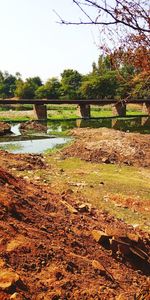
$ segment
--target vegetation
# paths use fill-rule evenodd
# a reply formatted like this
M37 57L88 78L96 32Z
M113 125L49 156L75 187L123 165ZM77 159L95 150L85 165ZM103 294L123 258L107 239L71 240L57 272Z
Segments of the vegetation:
M27 176L33 180L36 178L40 178L41 182L45 182L50 185L52 185L55 189L61 193L65 190L71 189L74 195L75 195L84 202L84 199L92 204L93 206L108 212L112 215L122 219L126 222L133 225L138 225L140 229L147 231L149 230L148 219L149 221L149 211L143 210L134 211L134 207L130 206L126 206L126 202L122 203L124 198L138 202L140 206L144 207L144 202L146 207L150 199L149 190L149 185L147 180L149 177L149 171L146 169L141 169L133 167L125 166L92 163L76 158L61 159L59 148L52 149L47 156L45 153L46 163L51 166L48 170L40 169L29 172L25 170L22 173L23 176ZM118 198L122 199L122 202L117 202Z
M6 72L4 73L0 72L0 99L15 97L21 99L71 99L69 100L78 99L124 99L133 98L138 99L149 98L150 94L150 67L148 67L148 62L149 56L147 52L147 61L146 65L142 63L142 58L145 59L144 55L141 59L141 65L139 61L136 66L135 62L131 63L123 62L125 53L114 52L113 55L101 55L99 58L97 63L93 62L91 73L84 75L80 74L78 71L70 69L63 70L60 81L54 77L47 80L46 83L42 83L42 81L39 77L27 78L24 82L20 77L11 75ZM121 58L117 58L119 54ZM115 66L117 63L117 69Z

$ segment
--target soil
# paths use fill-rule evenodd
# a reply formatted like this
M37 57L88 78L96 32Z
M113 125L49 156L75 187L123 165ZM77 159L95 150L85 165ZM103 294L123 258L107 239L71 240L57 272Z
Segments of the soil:
M0 150L0 271L0 300L17 299L32 300L86 299L143 300L150 300L150 234L126 224L121 220L117 219L105 212L92 207L90 203L83 203L83 198L79 196L69 188L60 193L55 191L52 186L46 183L36 183L20 176L18 171L27 170L46 169L51 168L45 162L42 155L29 155L12 154ZM114 162L125 163L124 153L129 154L128 159L133 164L149 166L150 155L147 155L149 143L148 137L141 135L141 140L138 134L121 133L104 129L100 130L81 130L73 130L74 136L78 136L78 140L62 152L64 156L78 155L74 148L79 146L78 153L79 157L94 161L102 161L102 157L98 155L101 151L99 145L105 147L105 159L109 157L106 153L106 136L109 137L108 145L110 153L110 142L113 150L114 145L120 145L120 149L116 147ZM143 147L145 154L142 162L139 154ZM131 148L137 149L137 155L133 150L133 156ZM117 144L117 139L122 137L121 142ZM120 156L117 150L122 149ZM117 202L118 198L113 200Z
M111 129L104 128L98 129L82 129L73 129L70 134L78 139L63 151L64 157L78 157L87 161L94 162L98 162L109 163L114 164L114 163L146 167L150 167L150 139L149 135L144 135L137 133L131 133L123 132Z
M8 170L11 169L14 171L16 170L21 171L28 170L41 169L46 168L46 164L45 163L42 155L40 154L36 155L28 154L17 154L15 155L6 151L0 150L0 167L4 167Z
M10 134L11 132L11 128L10 124L9 124L5 122L0 122L0 136L7 135L5 134Z
M29 122L21 123L20 126L20 131L23 132L31 130L34 131L47 132L47 126L36 121L27 121Z

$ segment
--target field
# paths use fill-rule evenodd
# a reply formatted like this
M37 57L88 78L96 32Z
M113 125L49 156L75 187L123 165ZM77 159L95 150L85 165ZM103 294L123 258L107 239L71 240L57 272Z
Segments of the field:
M1 236L0 243L1 250L0 263L0 300L17 299L53 299L105 299L124 300L128 299L145 300L149 299L150 284L149 279L150 262L149 258L150 248L149 240L150 234L150 225L149 221L150 209L150 185L149 181L150 175L150 142L149 135L144 135L129 133L125 133L109 129L73 129L70 134L73 138L72 142L63 148L51 151L43 155L21 154L14 155L4 151L0 151L0 185L1 189L0 204L1 213L0 218L0 232Z
M33 119L33 120L36 118L32 109L32 105L25 105L23 106L17 106L19 107L14 106L10 109L8 110L7 106L1 107L0 110L0 121L11 121L9 120L17 121L21 121L25 120L25 121ZM77 106L75 105L68 105L70 106L64 105L59 105L59 109L57 105L49 105L48 108L48 119L50 120L54 120L65 119L63 120L70 119L75 119L79 117L79 115L77 111ZM109 117L113 116L111 106L107 105L102 107L92 106L91 111L91 117L95 118L100 117ZM140 105L130 105L132 104L128 105L127 115L143 115L142 108Z

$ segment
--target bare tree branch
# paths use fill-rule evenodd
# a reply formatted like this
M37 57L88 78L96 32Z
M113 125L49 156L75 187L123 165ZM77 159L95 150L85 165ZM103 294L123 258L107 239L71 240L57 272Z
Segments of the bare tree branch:
M60 17L59 18L61 23L68 25L102 25L106 26L119 25L130 28L135 31L140 32L146 33L150 33L150 18L148 13L150 9L146 1L138 0L140 1L132 0L133 1L125 0L114 0L113 4L114 5L110 7L109 0L85 0L81 1L77 0L73 0L73 3L77 6L86 18L87 19L77 21L71 20L72 21L64 20ZM91 13L91 8L95 10L96 15L94 19Z

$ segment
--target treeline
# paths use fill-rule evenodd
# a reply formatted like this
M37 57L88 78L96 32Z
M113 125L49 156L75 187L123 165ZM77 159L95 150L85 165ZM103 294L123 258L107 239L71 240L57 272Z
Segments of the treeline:
M10 74L7 72L0 72L0 99L8 98L31 99L71 99L69 100L78 99L101 99L108 98L123 99L132 97L133 98L146 98L150 97L150 71L142 69L136 67L131 64L121 64L115 68L111 57L107 55L108 56L100 56L97 63L92 63L92 70L89 74L85 75L80 74L78 71L70 69L64 70L60 79L52 77L43 83L40 77L31 77L24 80L21 77L20 73L16 73L15 76Z

